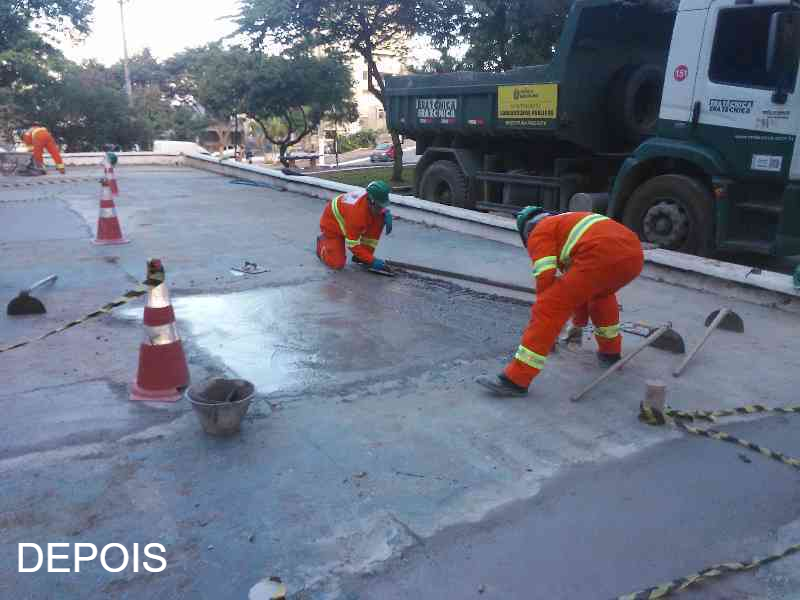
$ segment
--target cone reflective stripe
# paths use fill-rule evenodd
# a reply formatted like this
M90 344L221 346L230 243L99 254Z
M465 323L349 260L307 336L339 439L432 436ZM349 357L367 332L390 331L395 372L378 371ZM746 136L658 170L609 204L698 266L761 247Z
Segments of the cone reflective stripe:
M103 182L102 189L102 197L101 197L96 237L92 242L99 245L125 244L130 241L125 239L122 233L117 214L110 187Z
M189 383L189 374L185 356L175 322L175 317L166 283L162 283L148 291L144 312L144 331L145 337L140 347L139 363L136 381L131 392L131 400L139 400L175 402L180 398L182 391ZM148 279L153 279L154 273L163 278L163 266L160 260L154 259L148 263Z

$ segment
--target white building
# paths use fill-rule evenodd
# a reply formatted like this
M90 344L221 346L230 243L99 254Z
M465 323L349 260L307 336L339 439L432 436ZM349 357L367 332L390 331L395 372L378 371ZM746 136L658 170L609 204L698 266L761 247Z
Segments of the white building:
M373 94L368 90L368 71L364 59L359 55L351 60L350 64L354 79L354 97L358 103L359 117L358 126L354 129L370 129L380 131L386 131L386 120L383 106ZM378 70L382 75L400 75L406 72L404 65L405 57L400 52L390 51L376 51L375 53Z

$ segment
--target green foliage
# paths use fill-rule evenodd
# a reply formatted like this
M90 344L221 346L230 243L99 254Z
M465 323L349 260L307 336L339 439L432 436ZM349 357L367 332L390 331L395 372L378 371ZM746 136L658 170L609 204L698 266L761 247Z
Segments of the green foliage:
M201 77L194 82L193 86L202 105L220 117L244 114L259 124L266 139L280 148L281 160L285 162L286 151L316 129L323 118L352 121L357 118L356 106L352 98L351 74L339 56L314 57L297 53L292 56L267 56L238 47L225 50L217 46L205 48L205 59ZM192 55L191 60L196 60L198 55Z
M377 133L373 130L365 129L354 134L347 136L338 136L338 149L340 153L349 152L356 149L365 148L370 148L375 146L377 139Z
M73 30L80 35L88 33L93 5L93 0L3 0L0 4L0 53L17 47L19 42L27 38L30 31L30 25L35 21L40 31L53 32L62 32Z
M159 62L152 54L148 47L141 52L129 58L129 69L131 81L133 87L152 87L154 86L166 91L170 76L164 64ZM117 81L120 87L124 86L124 68L121 60L113 65L112 70Z
M427 74L446 73L464 70L464 66L462 62L449 54L448 50L445 48L440 51L440 58L428 59L422 64L417 66L411 65L408 66L409 71L416 74Z
M314 0L240 0L241 11L238 19L239 33L249 38L253 48L261 48L273 41L298 53L306 52L311 48L333 48L349 54L356 53L363 58L367 67L368 90L385 106L384 97L385 82L377 64L376 51L394 50L416 35L430 32L438 42L452 39L452 34L445 31L463 11L463 2L458 0ZM402 149L397 135L393 133L393 141L396 149L395 178L399 179L402 171Z
M573 0L542 0L532 3L527 0L475 0L457 20L462 39L470 45L463 62L466 70L504 71L516 66L534 65L549 62L553 55L553 48L557 45L564 23Z

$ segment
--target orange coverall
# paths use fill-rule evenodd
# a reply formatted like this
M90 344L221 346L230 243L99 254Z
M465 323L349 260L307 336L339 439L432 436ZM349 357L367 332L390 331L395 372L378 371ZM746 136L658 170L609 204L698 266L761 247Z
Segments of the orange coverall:
M619 311L615 293L641 274L644 259L641 243L636 235L622 224L597 214L585 212L573 212L544 218L533 230L528 240L527 248L533 264L533 271L536 281L537 300L532 308L531 320L522 337L521 343L514 358L504 371L505 376L520 387L527 388L543 367L560 331L574 313L576 325L585 325L590 315L595 327L595 335L601 354L620 354L622 342L619 327ZM557 268L565 274L559 278L555 277Z
M325 206L320 222L321 235L317 238L317 255L326 265L334 269L342 269L346 262L346 248L350 249L354 256L364 263L371 263L384 226L384 218L383 213L375 215L370 208L367 193L351 192L337 196Z
M23 142L32 150L34 162L40 168L44 168L43 153L46 148L54 161L59 172L64 173L65 169L59 148L49 131L43 127L34 127L23 134Z

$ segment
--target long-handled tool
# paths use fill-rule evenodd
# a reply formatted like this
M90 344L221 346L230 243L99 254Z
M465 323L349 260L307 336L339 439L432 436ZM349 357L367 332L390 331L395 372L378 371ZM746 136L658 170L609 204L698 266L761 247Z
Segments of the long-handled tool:
M571 398L572 402L577 402L593 389L629 362L643 350L650 346L657 347L664 350L679 354L685 353L685 345L681 336L673 330L669 323L660 327L653 333L645 339L645 341L631 353L627 355L610 367L601 375L576 395Z
M51 275L33 284L30 288L20 291L19 295L10 301L7 307L7 314L11 316L42 314L46 313L45 307L40 300L30 295L35 290L45 285L53 283L57 280L57 275Z
M673 373L673 377L679 377L683 372L689 363L704 345L714 331L718 328L739 333L744 333L744 327L743 321L739 315L729 308L725 308L716 310L709 314L705 322L706 330L705 334L695 348L689 353L681 364Z
M471 282L503 289L535 295L535 290L530 287L521 286L493 280L487 278L433 268L415 264L392 261L386 261L389 266L396 269L421 272L448 278Z

